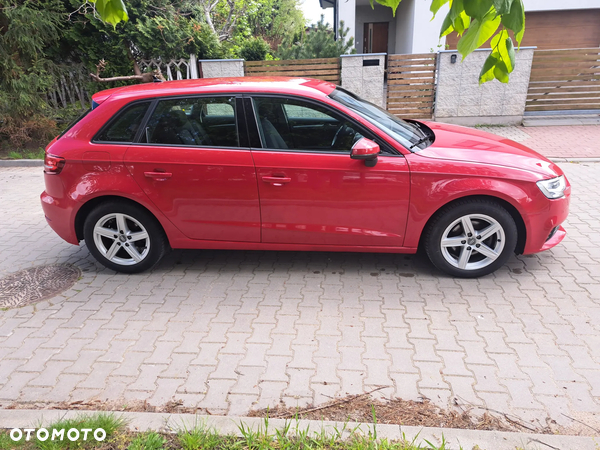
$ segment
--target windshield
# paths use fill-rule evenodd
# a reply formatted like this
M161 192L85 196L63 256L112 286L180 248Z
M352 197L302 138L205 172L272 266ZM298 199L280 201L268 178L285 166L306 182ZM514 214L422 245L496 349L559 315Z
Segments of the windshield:
M393 115L381 108L373 104L362 99L343 88L337 87L329 96L334 100L349 108L380 129L406 148L414 152L424 148L431 144L431 138L417 125L401 119Z

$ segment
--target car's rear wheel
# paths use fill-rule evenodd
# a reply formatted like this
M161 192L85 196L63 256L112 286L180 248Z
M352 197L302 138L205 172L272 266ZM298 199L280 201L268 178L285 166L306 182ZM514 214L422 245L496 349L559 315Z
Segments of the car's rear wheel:
M144 209L134 204L118 201L110 201L101 204L91 211L84 223L84 236L86 244L92 254L101 264L115 271L129 273L138 273L150 269L159 262L169 248L164 232L155 218Z
M425 249L430 260L437 268L453 276L470 278L482 276L491 273L503 265L514 251L517 243L518 231L514 220L507 210L492 200L482 199L467 199L447 206L438 213L426 231L425 242Z

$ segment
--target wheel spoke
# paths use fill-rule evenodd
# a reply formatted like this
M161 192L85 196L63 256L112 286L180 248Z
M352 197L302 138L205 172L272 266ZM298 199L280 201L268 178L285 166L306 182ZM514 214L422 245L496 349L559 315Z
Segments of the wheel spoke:
M140 262L143 259L141 255L137 250L135 247L130 245L131 246L125 246L124 248L127 252L136 262Z
M472 223L470 218L468 217L462 217L461 221L464 231L467 236L469 236L469 232L471 236L475 235L475 231Z
M487 227L484 229L478 232L479 236L481 236L481 241L485 241L485 240L493 235L501 229L500 225L496 223L497 224L492 224Z
M458 261L458 267L465 270L468 263L472 253L472 249L470 249L467 247L462 247L460 255Z
M128 242L134 242L146 239L149 237L147 232L146 231L142 231L140 232L131 233L127 236L132 238L128 240L130 241Z
M126 234L129 232L126 222L125 216L122 214L116 214L116 220L119 232Z
M106 238L114 239L114 237L117 232L116 230L111 229L103 227L96 227L94 230L95 233L101 236L108 237Z
M464 246L463 242L465 239L465 237L449 237L442 239L441 244L442 247L460 247Z
M110 248L107 250L106 257L108 260L112 260L118 251L120 247L118 244L118 240L114 240Z
M481 243L480 247L476 248L475 250L485 256L493 260L496 260L499 256L499 254L486 245Z

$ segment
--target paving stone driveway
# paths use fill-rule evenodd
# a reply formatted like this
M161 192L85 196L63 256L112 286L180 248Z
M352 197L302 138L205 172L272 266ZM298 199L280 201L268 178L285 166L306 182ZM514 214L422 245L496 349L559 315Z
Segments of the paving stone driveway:
M597 426L600 410L600 212L597 194L600 169L599 163L562 164L574 187L568 237L561 246L539 255L511 258L509 264L491 276L476 280L451 279L435 272L422 257L381 254L203 251L175 251L154 272L135 276L117 275L97 265L86 250L62 242L45 224L38 198L44 186L40 168L0 169L0 276L33 265L60 262L75 264L83 270L83 278L65 294L29 307L0 312L0 406L5 407L14 401L143 400L159 406L174 398L217 414L240 414L284 400L289 406L324 402L335 396L360 393L384 384L382 395L414 399L424 396L445 407L455 396L472 403L542 421L548 416L562 424L573 424L564 414Z

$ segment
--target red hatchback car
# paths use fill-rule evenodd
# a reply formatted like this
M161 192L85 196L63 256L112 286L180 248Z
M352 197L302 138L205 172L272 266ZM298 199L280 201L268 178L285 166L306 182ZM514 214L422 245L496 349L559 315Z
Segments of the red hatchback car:
M561 225L568 213L570 186L559 166L518 143L473 129L430 122L402 120L332 84L305 78L241 78L188 80L130 86L98 92L93 98L93 108L47 146L45 164L45 192L40 196L47 221L60 237L76 246L82 239L99 262L116 271L133 273L152 268L170 248L383 252L414 253L422 245L434 265L453 276L476 277L490 273L503 265L513 252L528 254L543 251L559 243L566 235Z

